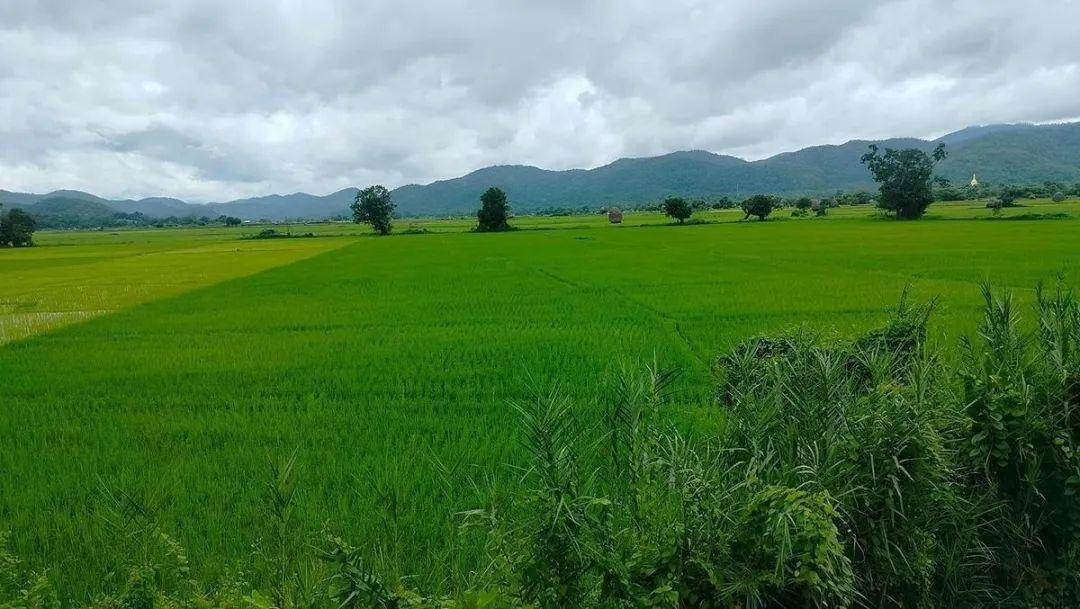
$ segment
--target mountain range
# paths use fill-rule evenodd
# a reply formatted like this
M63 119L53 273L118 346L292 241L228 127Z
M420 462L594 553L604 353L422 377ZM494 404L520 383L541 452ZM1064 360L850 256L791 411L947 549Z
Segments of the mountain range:
M828 194L838 190L873 189L874 183L860 159L872 142L883 148L917 148L929 151L942 142L950 156L938 166L937 174L956 184L966 184L974 172L983 183L1027 184L1047 182L1080 183L1080 123L1037 124L1010 124L969 127L934 140L899 138L875 141L855 140L842 144L815 146L754 161L703 151L683 151L647 158L623 158L598 168L554 171L530 166L512 165L486 167L457 178L420 185L406 185L391 191L399 214L406 216L471 214L477 207L480 194L492 185L506 190L515 211L526 212L554 208L648 203L666 196L706 197L724 195L738 199L758 192L777 195ZM110 200L80 191L61 190L42 195L0 191L0 204L25 207L33 214L49 215L55 219L69 213L92 217L138 212L150 217L233 215L247 220L296 218L317 219L345 215L358 190L350 188L322 196L303 193L264 196L218 203L194 204L171 198L156 197L137 200Z

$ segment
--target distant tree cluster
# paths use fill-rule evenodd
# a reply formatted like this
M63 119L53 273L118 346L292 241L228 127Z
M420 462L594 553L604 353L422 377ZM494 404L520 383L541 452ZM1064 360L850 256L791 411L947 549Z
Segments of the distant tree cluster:
M155 227L159 228L207 226L218 224L229 226L236 226L243 223L239 217L221 215L215 218L191 215L185 216L153 217L140 212L125 213L118 212L103 216L84 216L76 214L50 213L31 213L39 229L82 229L138 227Z
M1071 196L1080 196L1080 183L1069 185L1058 182L1048 181L1041 184L996 184L985 182L974 188L968 186L958 187L950 185L938 186L934 188L934 195L935 201L963 201L986 200L990 203L995 203L994 199L999 199L1004 207L1009 207L1019 199L1025 199L1048 198L1055 202L1060 202Z
M578 216L583 215L606 214L609 207L594 207L586 205L575 207L569 207L551 206L532 210L529 214L539 216Z
M18 208L14 208L4 213L0 213L0 247L27 247L33 245L33 234L36 229L36 222L30 214Z
M860 191L848 192L838 191L829 199L836 205L852 206L865 205L875 205L876 201L872 193L865 191Z

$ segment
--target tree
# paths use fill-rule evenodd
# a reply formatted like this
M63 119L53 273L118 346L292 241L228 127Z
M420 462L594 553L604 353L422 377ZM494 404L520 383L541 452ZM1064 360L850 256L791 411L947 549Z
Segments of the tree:
M808 197L803 196L797 199L794 204L797 209L805 211L809 211L813 205L813 201Z
M32 216L20 209L16 208L11 210L5 214L0 214L0 247L7 246L19 247L32 246L32 235L36 228L36 222Z
M675 219L681 224L693 214L693 207L684 199L679 197L669 197L662 202L662 211L668 216Z
M947 156L944 144L939 144L930 155L919 149L897 150L886 148L884 154L880 153L876 144L870 144L870 152L863 155L860 161L868 167L879 187L880 196L879 207L901 219L916 219L922 216L934 198L932 188L934 166ZM943 179L937 182L944 184Z
M712 209L726 209L733 208L737 206L729 197L725 196L721 196L713 200L712 205L711 204Z
M224 217L224 224L227 226L239 226L242 222L241 218L231 216Z
M742 202L741 207L745 214L744 220L754 216L758 217L759 221L764 221L772 212L776 204L776 199L772 196L761 194L755 194Z
M492 232L509 230L511 228L508 222L510 208L506 194L501 188L491 187L481 195L481 207L477 213L478 221L477 232Z
M1024 195L1024 189L1017 187L1007 186L1002 188L997 198L1002 207L1016 207L1016 200Z
M390 234L392 227L391 221L395 207L392 201L390 192L384 187L380 185L374 185L359 191L350 207L352 211L354 223L369 223L376 232L383 235Z

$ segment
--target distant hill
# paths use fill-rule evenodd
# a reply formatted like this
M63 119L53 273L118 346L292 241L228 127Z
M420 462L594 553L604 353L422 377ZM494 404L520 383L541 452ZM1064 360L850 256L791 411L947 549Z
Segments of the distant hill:
M474 208L481 192L494 184L506 190L515 209L525 211L547 207L593 206L614 203L645 203L666 196L699 196L724 195L741 198L758 192L778 195L825 194L838 190L875 189L875 184L860 159L872 142L883 148L917 148L930 151L939 143L945 143L950 156L938 167L938 174L956 184L965 184L973 172L985 183L1040 183L1048 180L1070 183L1080 182L1080 123L1047 125L997 125L967 128L931 141L909 138L876 141L856 140L839 145L814 146L752 162L702 151L678 152L651 158L625 159L591 170L548 171L526 166L490 167L460 177L423 186L403 186L393 193L399 208L417 213L463 212Z
M232 201L225 203L207 204L207 208L214 212L206 215L232 215L251 220L264 219L278 220L285 218L325 218L348 213L349 204L355 199L357 188L349 188L324 196L318 196L305 193L296 193L288 195L273 195Z
M148 216L162 218L173 216L205 215L200 205L190 204L178 199L162 197L153 197L139 200L130 200L110 201L109 205L121 212L130 213L142 213Z
M50 196L39 199L30 204L21 206L34 217L40 227L45 228L67 228L108 225L118 214L117 210L102 202L83 198L73 198L69 196Z
M929 151L939 143L945 143L950 156L938 167L938 174L959 185L967 182L973 172L985 183L1080 182L1080 122L1048 125L1015 124L968 127L932 141L904 138L875 141L856 140L838 145L815 146L752 162L704 151L685 151L644 158L623 158L598 168L551 171L530 166L510 165L483 168L460 177L421 185L406 185L392 191L400 215L464 214L474 212L481 193L490 186L499 186L507 192L514 210L524 212L552 208L646 203L668 196L718 196L744 197L754 193L786 195L831 193L837 190L873 189L875 185L860 159L871 143L894 148L914 147ZM0 191L0 203L29 205L44 199L57 198L95 202L125 213L140 212L151 217L235 215L247 220L297 218L317 219L346 214L357 189L351 188L322 196L300 193L241 199L222 203L192 204L169 198L111 201L80 191L58 191L44 195Z

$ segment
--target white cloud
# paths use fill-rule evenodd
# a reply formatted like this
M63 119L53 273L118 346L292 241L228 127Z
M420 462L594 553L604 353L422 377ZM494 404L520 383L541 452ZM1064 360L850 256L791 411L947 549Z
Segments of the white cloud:
M191 0L148 6L135 0L5 2L0 11L0 188L36 192L75 187L111 197L174 196L202 201L302 190L318 193L379 181L389 186L452 177L489 164L533 164L550 168L593 167L622 156L643 156L692 147L756 158L809 145L893 136L935 136L973 123L1060 120L1080 115L1080 58L1073 39L1080 8L1074 0L829 1L825 2L680 0L659 3L642 0L552 1L461 0L457 2L293 0Z

